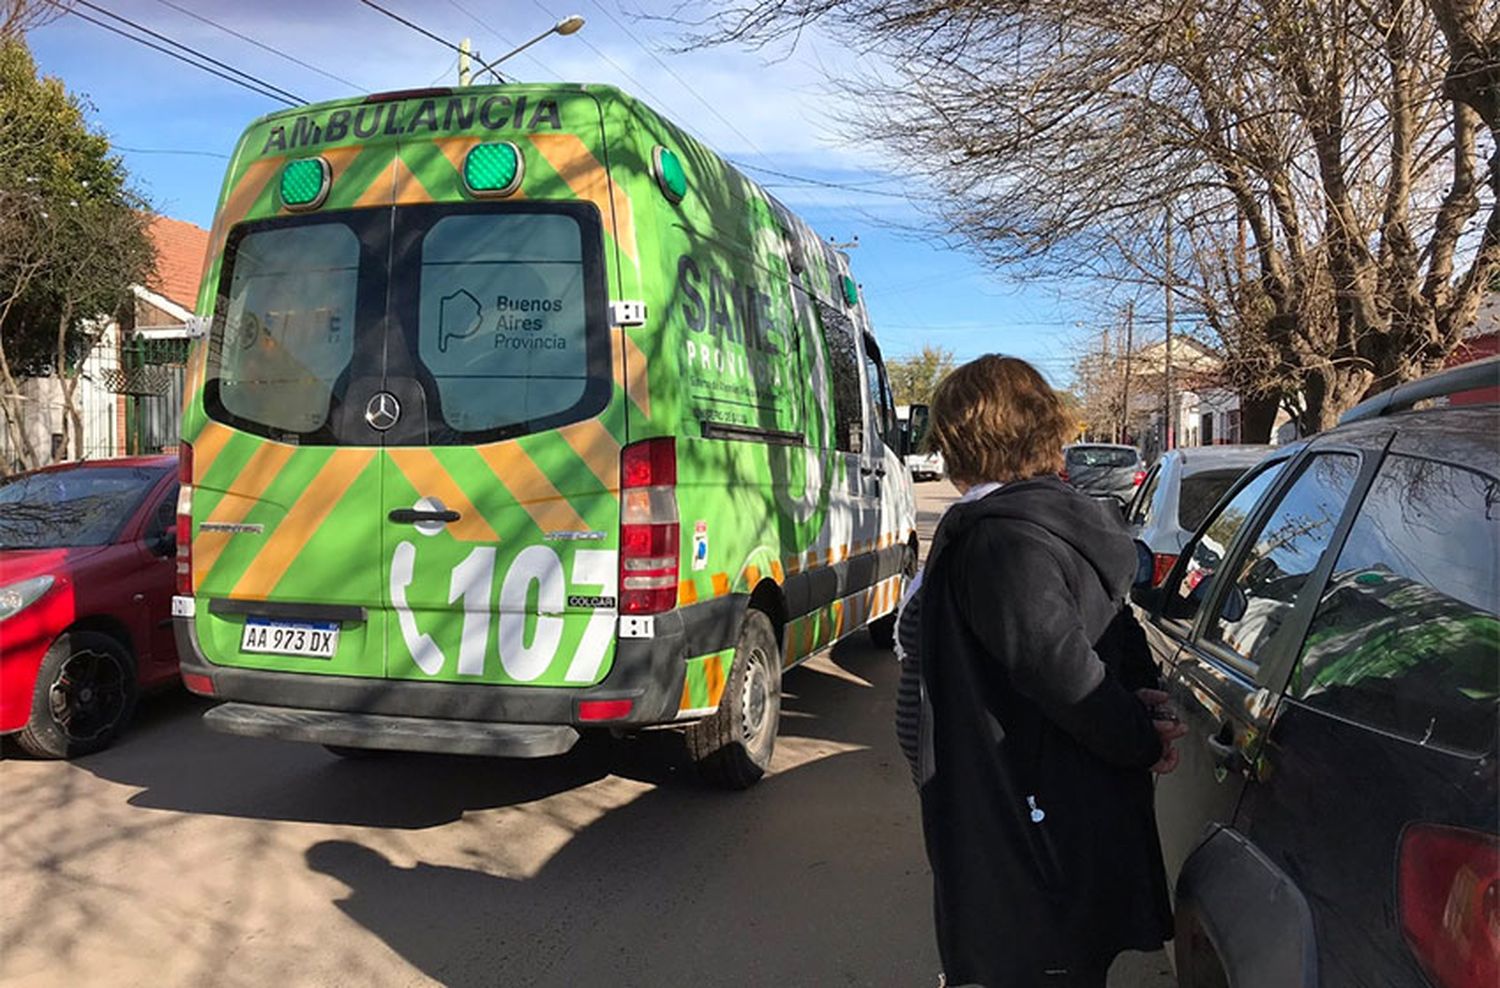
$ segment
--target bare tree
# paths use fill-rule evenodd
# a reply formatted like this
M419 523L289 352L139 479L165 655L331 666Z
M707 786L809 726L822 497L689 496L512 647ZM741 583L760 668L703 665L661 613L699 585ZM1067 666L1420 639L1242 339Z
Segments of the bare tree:
M1306 425L1323 429L1364 394L1441 366L1475 317L1484 286L1500 264L1500 217L1493 160L1486 163L1478 126L1496 89L1487 87L1500 7L1469 0L1326 0L1314 4L1280 0L972 0L752 0L725 8L698 42L767 44L794 38L814 21L891 67L847 81L860 96L854 124L914 162L940 191L938 212L955 234L993 260L1045 274L1101 273L1136 288L1167 285L1201 319L1225 330L1221 348L1255 374L1276 371L1265 387L1285 401L1297 395ZM1188 264L1168 275L1161 246L1163 220L1169 213L1211 265ZM1483 230L1473 226L1482 209L1489 215Z
M64 14L70 5L66 0L0 0L0 40L20 37L27 31Z

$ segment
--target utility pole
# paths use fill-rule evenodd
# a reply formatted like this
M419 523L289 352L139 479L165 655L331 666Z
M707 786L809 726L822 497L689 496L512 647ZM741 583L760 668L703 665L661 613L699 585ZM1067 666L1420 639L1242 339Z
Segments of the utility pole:
M1173 260L1172 222L1169 208L1165 216L1164 232L1165 269L1164 274L1165 304L1165 339L1164 398L1165 402L1164 437L1164 451L1176 448L1175 421L1176 417L1173 396L1173 337L1174 325Z
M1129 436L1130 394L1130 385L1133 350L1133 299L1127 302L1126 319L1126 340L1124 358L1121 421L1120 431L1122 441Z
M460 52L458 60L459 86L464 87L471 85L472 79L471 56L471 39L465 36L460 45Z

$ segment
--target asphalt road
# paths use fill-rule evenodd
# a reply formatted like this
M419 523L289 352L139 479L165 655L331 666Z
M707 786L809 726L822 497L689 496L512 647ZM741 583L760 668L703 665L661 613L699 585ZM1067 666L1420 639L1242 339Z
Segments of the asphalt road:
M521 985L931 986L939 969L930 934L930 893L913 792L892 731L895 661L861 635L789 674L774 772L749 793L725 794L698 786L673 734L664 731L533 763L417 755L345 762L314 746L221 736L200 726L204 702L181 693L145 700L133 729L114 749L70 764L28 760L9 747L0 766L0 984L7 985ZM1111 983L1122 988L1170 986L1160 955L1121 958ZM953 492L945 483L918 488L928 530Z

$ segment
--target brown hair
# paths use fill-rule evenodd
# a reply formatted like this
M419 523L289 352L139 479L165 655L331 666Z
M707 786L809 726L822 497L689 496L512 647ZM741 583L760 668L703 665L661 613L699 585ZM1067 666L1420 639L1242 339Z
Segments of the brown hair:
M956 480L969 484L989 481L1010 482L1059 471L1062 466L1062 448L1073 432L1073 423L1059 397L1034 367L1019 359L990 353L954 370L939 383L931 403L928 443L943 454L949 474Z

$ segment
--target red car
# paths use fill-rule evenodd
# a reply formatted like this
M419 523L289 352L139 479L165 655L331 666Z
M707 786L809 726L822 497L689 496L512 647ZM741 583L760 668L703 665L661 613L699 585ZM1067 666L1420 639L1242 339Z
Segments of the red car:
M66 758L106 748L130 719L139 692L178 680L178 660L170 615L175 573L176 456L154 456L58 465L0 480L0 734L15 733L22 748L38 756Z

